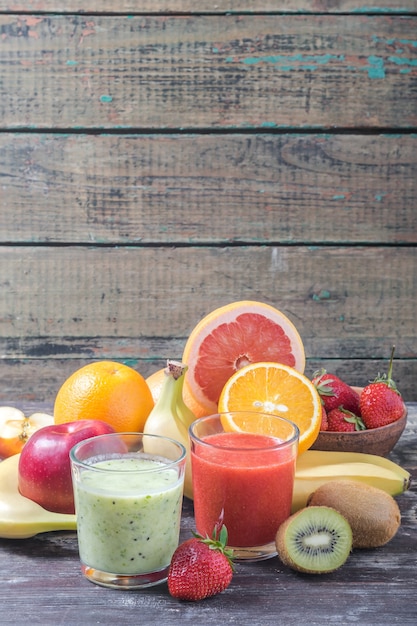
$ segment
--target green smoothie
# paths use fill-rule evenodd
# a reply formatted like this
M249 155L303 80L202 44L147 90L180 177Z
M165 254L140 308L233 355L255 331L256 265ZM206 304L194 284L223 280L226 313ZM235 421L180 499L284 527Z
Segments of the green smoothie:
M119 457L97 462L91 467L105 469L107 473L87 470L82 472L75 494L78 540L81 561L89 567L114 574L133 575L158 571L168 566L178 544L183 488L183 483L175 469L164 469L164 462L136 455Z

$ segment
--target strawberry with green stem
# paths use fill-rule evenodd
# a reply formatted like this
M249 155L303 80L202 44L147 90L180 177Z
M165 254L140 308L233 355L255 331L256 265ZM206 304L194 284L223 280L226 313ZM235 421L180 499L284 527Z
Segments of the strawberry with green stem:
M227 538L227 527L222 526L219 533L215 528L212 538L206 538L194 533L194 537L180 544L174 553L171 562L168 575L168 589L171 596L183 600L197 601L213 596L223 591L229 586L234 573L233 556L232 551L226 548Z
M327 419L327 430L333 432L352 432L365 430L365 425L360 417L342 407L338 407L329 412Z
M360 399L360 408L362 419L367 429L371 429L383 426L396 421L404 415L405 409L405 405L401 395L392 377L393 362L395 346L392 347L388 373L382 375L378 374L377 378L363 389Z
M356 415L360 415L359 394L349 385L336 375L329 373L324 369L314 372L312 381L316 388L320 396L323 405L328 414L332 410L341 406L345 409L352 412Z

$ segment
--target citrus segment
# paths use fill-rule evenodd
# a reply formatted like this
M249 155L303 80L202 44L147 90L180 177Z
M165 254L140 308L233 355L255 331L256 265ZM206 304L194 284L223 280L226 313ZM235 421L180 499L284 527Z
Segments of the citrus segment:
M206 414L217 411L217 404L223 387L232 374L250 363L265 361L283 363L304 373L305 361L304 347L300 336L294 325L285 314L270 305L254 301L238 301L216 309L203 318L195 327L187 340L181 360L189 366L185 380L185 388L189 394L202 407Z
M56 396L54 406L54 420L56 424L84 419L95 419L104 421L111 425L116 432L142 432L146 420L154 405L151 392L144 378L135 370L123 364L111 361L99 361L87 365L77 370L63 383Z
M224 427L230 430L243 430L251 432L262 432L262 416L257 417L255 412L276 414L296 424L300 430L299 445L299 454L309 448L317 438L321 422L321 402L318 392L310 380L303 374L293 368L280 363L268 362L259 362L250 364L235 372L226 383L219 398L218 409L220 413L226 413L230 411L254 411L252 418L246 417L244 421L237 419L225 419Z

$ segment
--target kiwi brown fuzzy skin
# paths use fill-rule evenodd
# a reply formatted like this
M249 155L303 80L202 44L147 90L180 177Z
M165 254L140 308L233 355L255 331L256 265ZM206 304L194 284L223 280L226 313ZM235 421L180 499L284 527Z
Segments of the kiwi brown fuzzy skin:
M309 574L325 574L330 573L341 567L347 559L352 549L352 534L351 529L346 519L336 510L326 506L316 506L314 507L305 507L292 514L287 520L282 523L277 532L275 540L278 556L283 564L298 572ZM308 509L313 509L314 524L318 522L317 517L321 518L319 523L318 534L326 535L326 530L323 529L323 521L325 520L328 526L328 531L329 543L331 543L331 537L334 526L337 526L344 536L342 548L338 552L336 559L333 558L331 563L324 558L321 563L315 562L309 566L296 554L296 550L293 543L294 534L295 530L300 533L307 531L311 521ZM333 520L336 516L337 523ZM303 545L305 540L300 540Z
M348 521L352 529L353 543L353 548L359 548L363 549L380 547L389 542L396 535L401 523L401 514L397 503L392 496L380 489L358 481L348 480L334 480L321 485L308 499L307 506L329 506L339 511Z

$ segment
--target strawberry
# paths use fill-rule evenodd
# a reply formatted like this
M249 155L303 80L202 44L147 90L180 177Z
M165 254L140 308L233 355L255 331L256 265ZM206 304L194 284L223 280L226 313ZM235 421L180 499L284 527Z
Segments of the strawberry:
M356 415L360 415L359 394L349 385L337 376L333 374L329 374L324 368L314 373L312 381L316 388L327 412L329 412L333 409L341 406Z
M352 432L364 430L365 426L361 418L351 412L340 407L331 410L328 414L327 420L328 424L327 430L335 432Z
M328 429L328 418L326 410L324 407L323 403L321 407L322 411L321 421L320 430L321 431L327 431Z
M380 427L396 421L403 416L405 409L405 405L401 395L397 388L396 384L392 378L393 359L395 347L392 348L388 374L378 375L377 378L363 389L360 400L360 405L362 418L367 428L371 429Z
M195 534L194 537L182 543L173 554L168 574L168 591L174 597L183 600L197 601L217 594L225 590L231 582L234 570L232 552L226 548L227 536L226 526L222 526L219 535L215 529L212 539Z

